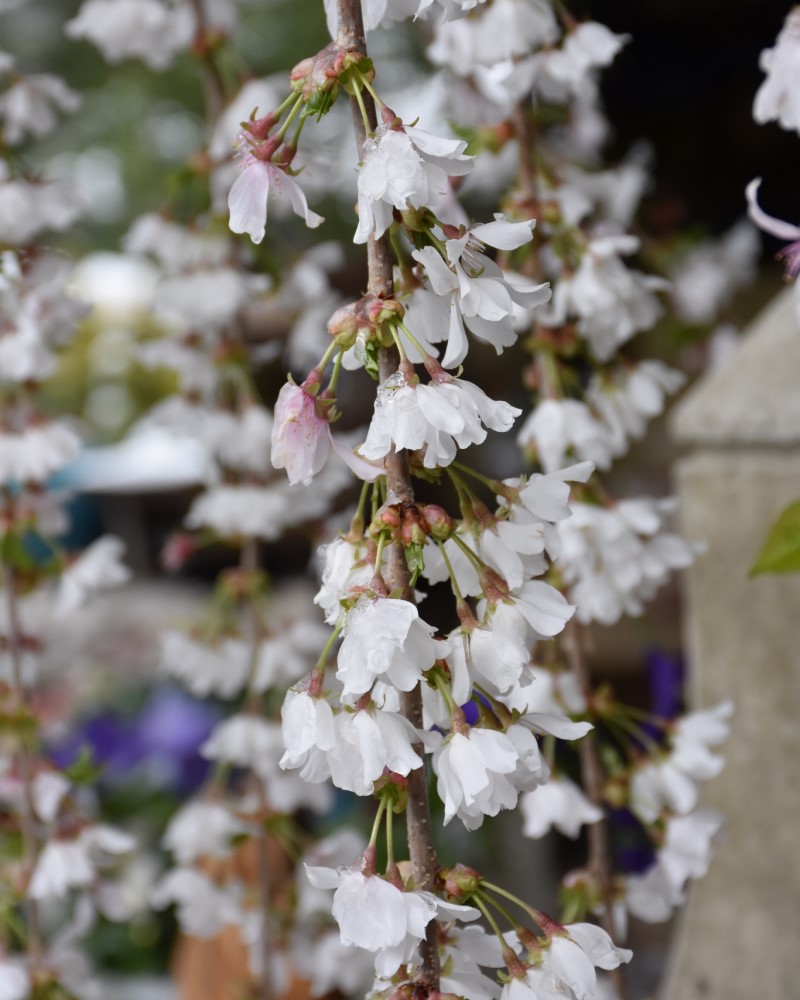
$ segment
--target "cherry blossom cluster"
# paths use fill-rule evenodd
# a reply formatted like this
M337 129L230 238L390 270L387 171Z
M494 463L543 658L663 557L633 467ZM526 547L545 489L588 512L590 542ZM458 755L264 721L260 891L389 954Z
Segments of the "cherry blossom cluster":
M299 128L309 117L325 115L343 91L351 97L362 142L357 187L359 221L353 242L368 244L371 264L367 295L334 311L327 324L331 344L301 384L291 381L280 390L271 457L293 483L312 484L334 450L365 485L349 530L325 548L320 604L333 631L315 669L287 695L283 710L284 766L314 784L329 780L342 789L379 800L371 841L347 866L309 869L312 886L331 889L340 942L375 954L376 991L440 987L439 967L467 965L458 945L486 932L456 926L483 913L498 936L490 967L506 965L510 988L551 989L579 997L595 995L595 965L611 970L631 956L614 947L606 932L588 925L563 926L527 907L542 937L512 920L512 940L501 933L485 896L495 891L476 873L454 875L412 856L408 862L394 858L393 814L407 811L409 844L420 834L419 774L429 753L446 825L456 816L471 830L547 782L552 769L536 738L578 740L592 727L551 703L543 710L536 697L530 649L563 631L575 609L547 579L562 548L559 526L570 518L569 482L586 483L594 468L588 461L520 479L495 481L460 461L458 452L512 426L520 411L460 376L474 336L501 351L512 346L537 307L553 327L567 324L577 307L598 363L660 312L652 292L658 281L627 272L618 254L637 249L630 237L586 243L584 285L612 288L607 317L596 315L564 277L560 299L550 302L549 286L510 267L511 257L533 241L534 215L472 225L455 201L450 178L466 176L473 168L463 140L440 137L400 118L377 92L374 68L362 48L345 48L355 29L345 4L339 7L340 30L333 44L292 71L293 94L267 114L252 114L237 142L242 172L228 195L232 229L262 241L270 193L284 195L311 227L318 226L288 173L296 156ZM330 425L340 417L337 394L342 371L360 368L378 382L373 415L363 441L354 451L338 446ZM676 377L655 363L641 372L639 394L622 400L606 409L609 425L638 436ZM459 627L441 628L420 614L421 584L449 583ZM412 477L451 487L458 509L414 500ZM631 534L655 533L645 514L632 510ZM376 848L382 825L386 834L385 862ZM625 310L627 329L617 324L619 307ZM285 141L294 120L299 119L292 142ZM623 284L615 301L614 280Z
M72 421L51 414L45 401L46 383L87 309L67 292L71 266L37 242L48 232L68 228L79 215L79 201L64 185L26 176L16 152L56 128L59 113L75 111L79 97L60 79L49 74L26 74L7 53L0 52L0 498L2 587L0 693L0 804L3 865L0 943L0 994L18 1000L32 996L83 995L92 988L92 969L80 945L99 915L125 921L130 913L114 876L135 845L129 833L98 820L93 806L91 761L79 759L66 769L55 764L50 748L57 724L46 709L48 687L57 682L59 637L93 595L128 579L121 540L102 536L80 554L68 553L59 540L69 526L63 497L48 487L53 476L73 461L82 444Z
M625 260L641 252L641 240L629 231L638 202L647 187L646 158L635 150L618 168L603 169L601 150L608 131L599 102L597 71L610 64L630 39L593 22L577 22L559 6L498 0L467 19L439 25L427 54L448 75L456 96L447 109L476 148L515 153L519 169L503 205L506 218L520 222L537 215L537 241L509 249L501 261L533 280L548 280L553 293L545 306L514 317L533 359L523 379L535 393L535 405L517 432L517 442L548 478L568 475L577 460L604 472L638 440L684 377L660 361L635 358L627 347L637 333L651 329L664 311L659 295L673 291L665 279L631 268ZM527 836L542 837L552 826L571 838L590 825L587 868L567 874L563 884L566 915L600 914L606 929L624 935L624 906L643 920L665 920L682 900L687 879L704 875L721 818L696 808L695 780L709 778L722 762L706 767L707 747L725 739L728 704L705 713L696 713L674 723L617 703L606 686L595 691L582 649L578 623L612 625L627 615L639 615L674 571L690 565L696 549L668 524L673 502L644 496L613 500L597 475L579 478L569 516L554 523L558 574L554 582L577 609L572 623L556 641L558 652L543 659L534 649L538 682L527 710L578 713L595 727L576 749L584 788L570 780L566 754L558 754L549 781L525 793L521 801ZM693 260L686 258L673 293L678 312L690 323L710 322L754 268L753 230L739 226L716 248L699 248ZM616 872L608 815L624 810L652 846L655 861L643 876ZM673 747L689 731L679 772L685 796L671 799ZM650 810L642 810L643 788L653 789L652 776L663 782Z

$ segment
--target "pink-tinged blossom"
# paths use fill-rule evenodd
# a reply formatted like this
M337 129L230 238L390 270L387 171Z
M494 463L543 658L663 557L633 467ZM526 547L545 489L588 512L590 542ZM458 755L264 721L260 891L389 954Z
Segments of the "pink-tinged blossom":
M333 436L329 422L317 413L315 398L302 387L288 381L281 389L276 403L272 433L271 461L275 468L285 468L291 485L309 484L325 465L332 449L354 474L365 481L373 481L383 474L383 469L359 458L348 446Z
M368 140L363 163L358 176L358 208L359 220L354 242L365 243L371 235L379 239L391 224L394 209L425 208L447 194L449 187L448 176L465 175L471 168L473 158L463 155L467 142L435 136L423 130L408 126L397 129L381 125L373 138Z
M760 67L767 75L756 95L753 107L753 115L758 124L776 120L783 129L800 131L800 11L796 6L787 16L774 48L761 51Z
M756 178L748 184L745 191L748 205L748 214L751 219L760 229L781 240L790 241L779 255L784 261L787 275L794 279L800 271L800 227L770 216L761 209L757 200L758 191L761 183L761 178Z
M240 138L238 148L242 163L242 171L231 188L228 198L228 205L230 214L229 227L233 233L247 233L255 244L259 244L265 237L269 197L288 202L296 214L303 218L309 228L317 228L325 219L309 209L304 192L292 177L280 165L260 159L249 152L248 138L244 132Z
M309 484L325 463L330 450L329 423L317 414L315 398L301 386L288 382L281 389L275 406L271 458L274 468L285 468L290 482Z
M449 378L427 384L410 385L399 371L380 385L367 438L359 450L367 459L377 460L388 454L393 444L399 450L405 448L412 450L425 448L423 463L426 468L445 467L455 460L457 449L483 442L487 435L486 427L500 432L509 430L520 411L506 402L492 400L477 386L461 379Z

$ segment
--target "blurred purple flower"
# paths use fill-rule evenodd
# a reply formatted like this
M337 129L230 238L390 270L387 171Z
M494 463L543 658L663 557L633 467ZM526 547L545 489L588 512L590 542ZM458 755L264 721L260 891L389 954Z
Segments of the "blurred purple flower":
M53 750L53 759L62 767L69 766L84 745L89 747L95 760L105 768L103 780L111 785L145 773L148 782L160 790L187 794L203 782L210 764L199 755L199 747L208 736L220 713L212 705L195 700L179 689L163 687L156 690L136 716L123 716L113 711L105 711L86 720Z
M673 719L680 713L683 702L682 696L684 673L684 663L680 654L670 654L658 647L652 647L644 653L649 677L651 704L651 710L657 715L666 719Z

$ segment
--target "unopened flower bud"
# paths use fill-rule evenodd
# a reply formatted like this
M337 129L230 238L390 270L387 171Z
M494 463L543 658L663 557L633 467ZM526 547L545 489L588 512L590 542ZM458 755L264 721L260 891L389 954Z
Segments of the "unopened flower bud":
M480 887L481 876L479 872L471 867L459 863L451 868L442 870L439 874L445 892L450 898L460 901L468 900Z
M327 330L338 346L345 350L351 348L355 343L359 332L364 325L362 311L360 307L360 302L353 302L340 307L330 317L327 324Z
M388 530L392 536L399 531L402 521L400 512L397 507L387 505L380 509L369 527L369 535L372 537L377 537Z
M416 544L417 545L424 545L427 541L427 532L425 523L421 515L416 506L408 506L402 510L401 522L400 539L404 545Z
M370 302L368 308L368 317L371 324L375 326L379 326L384 323L391 320L402 320L405 314L405 310L401 303L395 299L383 299L375 296Z
M421 513L428 532L435 541L445 541L452 533L455 527L455 523L451 516L441 506L434 504L427 504L421 508Z

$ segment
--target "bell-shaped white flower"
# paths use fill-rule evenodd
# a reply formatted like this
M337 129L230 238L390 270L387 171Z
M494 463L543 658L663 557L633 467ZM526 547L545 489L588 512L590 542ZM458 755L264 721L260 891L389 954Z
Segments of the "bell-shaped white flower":
M446 738L433 753L433 767L437 777L437 791L445 807L444 824L448 824L456 814L470 830L480 825L486 815L494 816L503 808L510 808L516 804L517 794L507 777L515 771L519 762L519 755L516 747L506 734L473 726L466 732L456 731Z
M401 691L409 691L419 682L423 672L432 666L436 658L436 649L432 636L434 628L420 619L416 608L411 602L390 598L363 600L346 617L343 632L343 641L339 651L337 677L343 684L342 700L367 693L377 679L384 678Z
M577 923L564 926L563 933L555 933L551 939L550 964L553 973L559 983L571 990L577 1000L591 1000L595 995L597 983L595 967L610 971L631 960L632 951L616 947L608 934L597 925L586 923Z
M602 811L591 803L575 783L564 777L554 777L521 797L520 806L524 818L523 834L537 840L546 835L554 825L563 835L576 839L583 825L598 822L603 816Z

